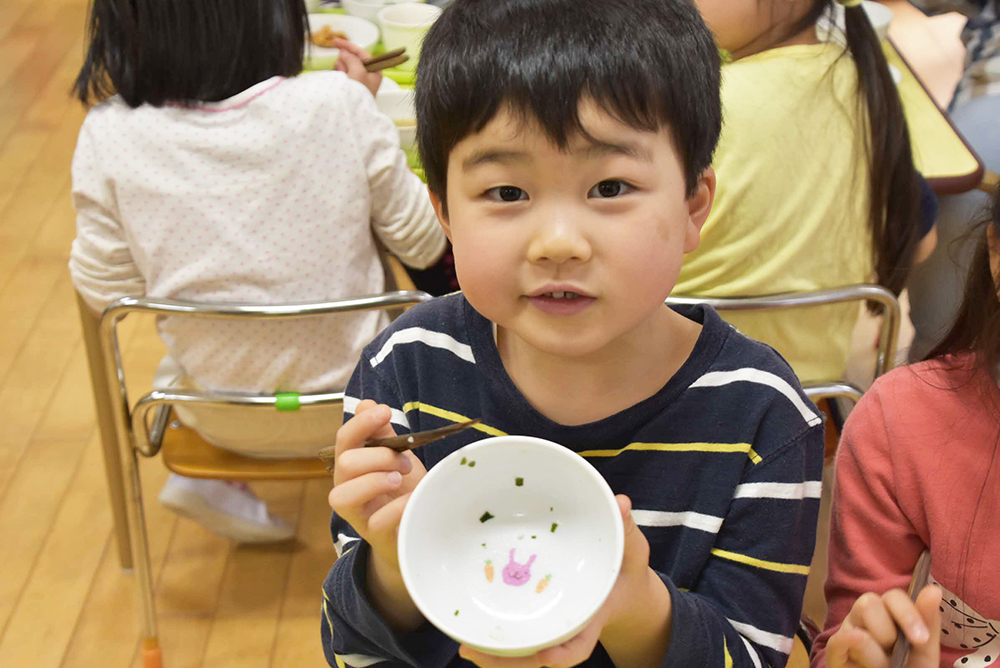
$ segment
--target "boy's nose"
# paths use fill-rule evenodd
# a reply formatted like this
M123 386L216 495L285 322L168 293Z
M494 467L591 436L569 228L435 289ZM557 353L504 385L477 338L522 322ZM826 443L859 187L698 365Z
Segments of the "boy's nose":
M571 222L563 220L551 220L546 224L540 225L530 243L528 250L528 260L534 263L540 263L549 262L559 264L570 261L587 262L591 258L592 250L589 242L576 225Z

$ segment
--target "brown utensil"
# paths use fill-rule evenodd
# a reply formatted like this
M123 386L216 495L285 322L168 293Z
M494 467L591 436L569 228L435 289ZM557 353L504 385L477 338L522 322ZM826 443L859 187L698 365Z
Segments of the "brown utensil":
M396 436L366 440L362 447L388 447L397 452L401 453L465 430L480 423L481 419L477 418L472 420L447 426L440 428ZM318 451L319 458L327 463L327 471L333 473L336 454L335 446L329 446Z
M374 72L399 65L409 60L409 56L405 54L405 47L401 47L362 61L367 71Z
M915 602L920 592L927 584L930 578L931 560L930 550L925 550L920 557L916 565L909 589L910 600ZM891 668L903 668L907 661L912 646L904 633L900 630L891 655Z

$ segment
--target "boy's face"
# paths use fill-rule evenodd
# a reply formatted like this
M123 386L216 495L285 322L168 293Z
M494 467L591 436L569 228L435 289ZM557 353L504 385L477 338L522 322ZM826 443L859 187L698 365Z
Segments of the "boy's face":
M714 190L714 174L709 169L700 180L696 195L687 199L683 168L667 129L649 133L622 124L590 103L583 103L580 114L583 126L596 142L582 136L572 137L567 151L558 150L532 120L522 124L510 112L502 111L480 132L463 139L450 154L447 175L448 218L443 217L441 203L434 197L440 219L453 244L458 278L467 299L483 315L536 349L561 356L584 356L624 342L624 335L648 328L676 281L684 254L697 247L701 227L709 211Z

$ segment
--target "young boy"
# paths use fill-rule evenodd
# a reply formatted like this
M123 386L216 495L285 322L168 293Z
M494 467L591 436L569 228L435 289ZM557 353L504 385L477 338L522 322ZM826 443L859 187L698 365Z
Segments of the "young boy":
M720 129L719 56L711 35L689 0L458 0L447 9L424 40L416 91L419 144L437 214L452 242L462 291L410 310L366 348L347 390L344 426L338 431L332 529L340 556L324 586L323 641L330 665L483 666L782 666L791 651L814 542L823 452L821 420L788 367L772 349L744 338L706 307L669 308L663 305L677 277L683 255L695 248L715 190L711 159ZM572 640L528 658L500 659L462 648L424 621L401 583L395 534L409 494L428 469L468 442L507 432L557 441L588 459L617 492L627 532L622 571L613 592L592 623ZM433 428L474 417L483 419L477 431L470 430L405 454L360 446L369 437Z

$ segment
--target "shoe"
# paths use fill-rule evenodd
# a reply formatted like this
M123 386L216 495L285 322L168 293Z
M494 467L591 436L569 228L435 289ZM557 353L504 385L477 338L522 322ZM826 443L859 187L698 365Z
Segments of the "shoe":
M160 503L174 512L198 522L214 533L239 543L265 543L285 541L295 537L295 527L285 520L269 513L265 502L261 500L244 484L208 479L197 479L171 474L159 495Z

